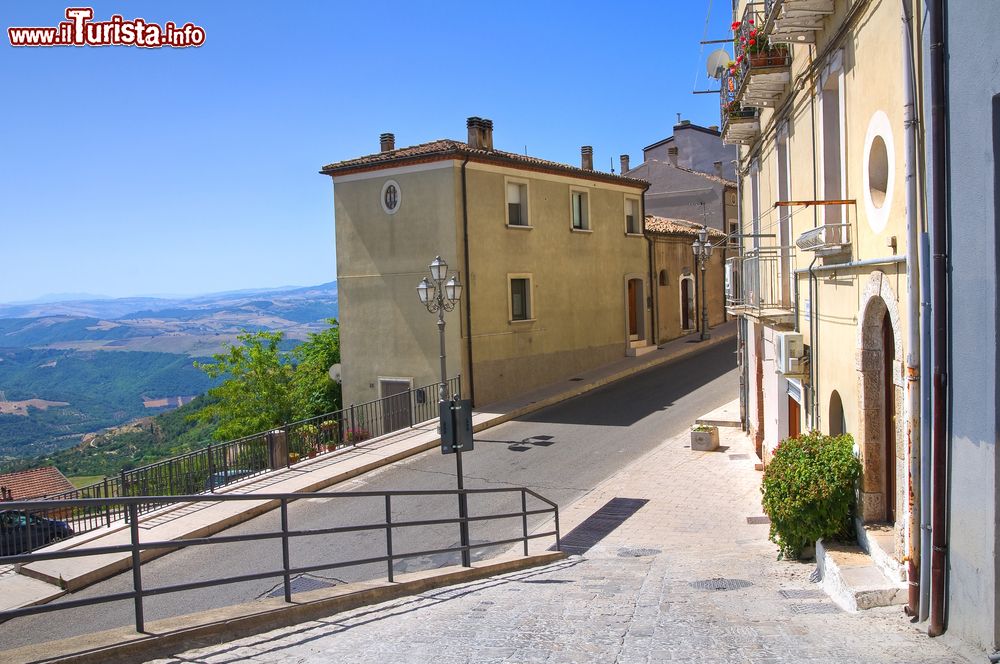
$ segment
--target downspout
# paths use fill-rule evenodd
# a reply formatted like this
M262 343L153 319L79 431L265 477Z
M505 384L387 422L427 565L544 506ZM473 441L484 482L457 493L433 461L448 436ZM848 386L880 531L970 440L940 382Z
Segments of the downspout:
M645 220L645 199L649 186L647 183L647 187L643 191L640 201L641 209L640 213L643 233L647 240L648 244L648 263L650 299L651 305L651 331L652 345L658 346L658 327L659 323L658 312L658 281L656 280L655 255L653 239L646 233Z
M921 523L920 550L924 554L920 558L920 587L919 622L928 620L929 610L930 588L931 518L930 499L932 494L931 481L931 427L926 425L920 428L921 458L925 461L921 468L921 485L920 490L921 504L920 519ZM922 233L920 264L925 267L920 273L920 294L922 309L922 314L920 319L922 344L922 366L931 367L931 344L927 342L931 339L930 303L929 299L931 290L930 270L926 269L930 264L930 252L929 237L927 233ZM931 381L920 380L921 403L920 416L922 422L929 423L931 419Z
M904 123L904 170L906 186L906 264L908 305L906 370L905 374L906 452L909 458L908 507L907 542L908 546L907 565L908 599L906 614L912 617L918 616L920 591L918 567L921 551L919 544L919 515L922 508L919 488L921 461L919 450L920 420L919 416L920 360L919 311L919 268L917 258L919 239L916 167L916 138L915 85L913 59L911 0L902 0Z
M739 315L737 321L737 336L738 360L740 367L739 377L740 413L740 418L744 432L749 430L748 415L747 411L749 390L748 379L747 322L745 316ZM737 226L739 234L737 248L739 269L734 271L732 278L737 281L740 304L744 296L745 285L743 281L744 242L743 233L743 211L742 188L743 174L739 158L736 161L736 194Z
M813 429L817 429L817 416L816 409L818 402L818 398L816 389L818 357L816 338L818 331L818 325L813 326L818 312L813 297L814 266L819 256L814 256L807 271L809 275L808 281L809 303L809 323L810 345L809 365L810 389L813 405L810 419ZM813 93L810 97L810 107L813 191L813 200L818 200L818 173L817 152L816 101L815 78L813 78ZM813 45L809 45L810 67L814 66L816 61ZM818 206L813 206L814 228L818 227Z
M470 157L466 157L462 164L462 191L464 260L466 275L466 285L464 289L465 298L466 348L468 363L468 397L475 407L474 374L472 346L471 309L471 292L472 288L471 279L469 233L467 189L467 165Z
M948 542L945 510L947 494L947 453L946 402L948 341L947 296L947 202L946 107L944 21L944 0L927 0L930 48L931 109L930 113L931 145L931 191L932 201L929 219L932 259L932 291L931 295L933 384L932 393L932 541L930 619L928 634L933 637L944 633L945 583Z
M812 394L812 402L811 424L813 430L818 430L818 391L817 387L818 377L818 308L816 300L818 296L818 284L814 269L818 256L814 255L813 259L807 271L809 276L809 291L810 303L809 314L810 336L810 355L809 359L810 373L810 390Z

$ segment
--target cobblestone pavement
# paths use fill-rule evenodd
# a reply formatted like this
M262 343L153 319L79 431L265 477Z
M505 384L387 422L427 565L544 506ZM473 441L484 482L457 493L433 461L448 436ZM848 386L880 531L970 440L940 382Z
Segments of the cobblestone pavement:
M561 515L564 534L614 497L646 499L650 501L590 550L552 565L434 591L344 613L222 645L188 651L157 663L300 662L449 664L611 662L623 664L665 662L779 663L784 662L985 662L985 656L948 637L930 639L895 607L848 614L831 602L812 578L816 566L812 562L776 561L776 547L767 540L768 526L748 523L747 517L760 516L759 472L754 470L754 455L747 439L736 431L726 431L719 452L691 452L686 437L665 441L659 448L599 486Z

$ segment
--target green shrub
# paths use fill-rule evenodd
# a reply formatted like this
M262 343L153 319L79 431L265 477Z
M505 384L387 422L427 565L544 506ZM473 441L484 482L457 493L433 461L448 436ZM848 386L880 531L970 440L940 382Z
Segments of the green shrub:
M771 520L770 540L779 546L779 557L797 558L803 548L819 539L850 535L852 526L851 519L855 502L855 484L861 473L861 463L853 454L853 438L849 435L827 436L814 431L780 443L764 473L762 488L764 510Z

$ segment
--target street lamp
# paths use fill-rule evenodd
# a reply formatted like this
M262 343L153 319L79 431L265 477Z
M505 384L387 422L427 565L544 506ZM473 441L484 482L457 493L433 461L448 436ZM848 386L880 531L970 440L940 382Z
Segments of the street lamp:
M437 324L439 333L441 381L439 391L439 405L450 401L447 389L447 379L444 313L454 310L461 297L462 287L457 274L453 274L449 277L448 270L449 266L439 255L429 264L430 278L424 277L416 287L419 300L429 312L438 314ZM459 510L462 553L462 564L466 567L471 566L467 517L467 504L463 485L462 450L456 446L455 451L457 486L459 493ZM445 430L445 424L442 420L440 430L443 437ZM439 407L439 413L444 411Z
M707 227L703 226L692 246L694 254L698 260L701 276L702 323L700 340L705 340L711 338L708 329L708 316L706 294L706 266L708 259L712 256L713 247L709 239Z

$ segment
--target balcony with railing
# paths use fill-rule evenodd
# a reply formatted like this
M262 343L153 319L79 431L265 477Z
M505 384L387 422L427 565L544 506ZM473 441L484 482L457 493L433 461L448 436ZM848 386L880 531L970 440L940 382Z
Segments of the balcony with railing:
M742 106L759 108L776 106L791 78L791 51L787 45L772 42L763 29L765 21L761 3L750 3L746 6L742 19L733 23L735 61L730 67L730 73L739 75L734 97Z
M732 68L723 72L721 79L720 101L721 131L723 143L730 144L750 145L760 134L760 128L759 109L752 107L745 107L735 98L741 82L741 75L739 71Z
M824 20L834 13L834 0L763 0L763 34L773 43L815 43L815 34L824 28Z
M794 324L792 288L792 273L794 254L793 247L770 246L749 250L743 256L728 258L725 273L727 310L730 314L747 316L774 327L786 327Z

